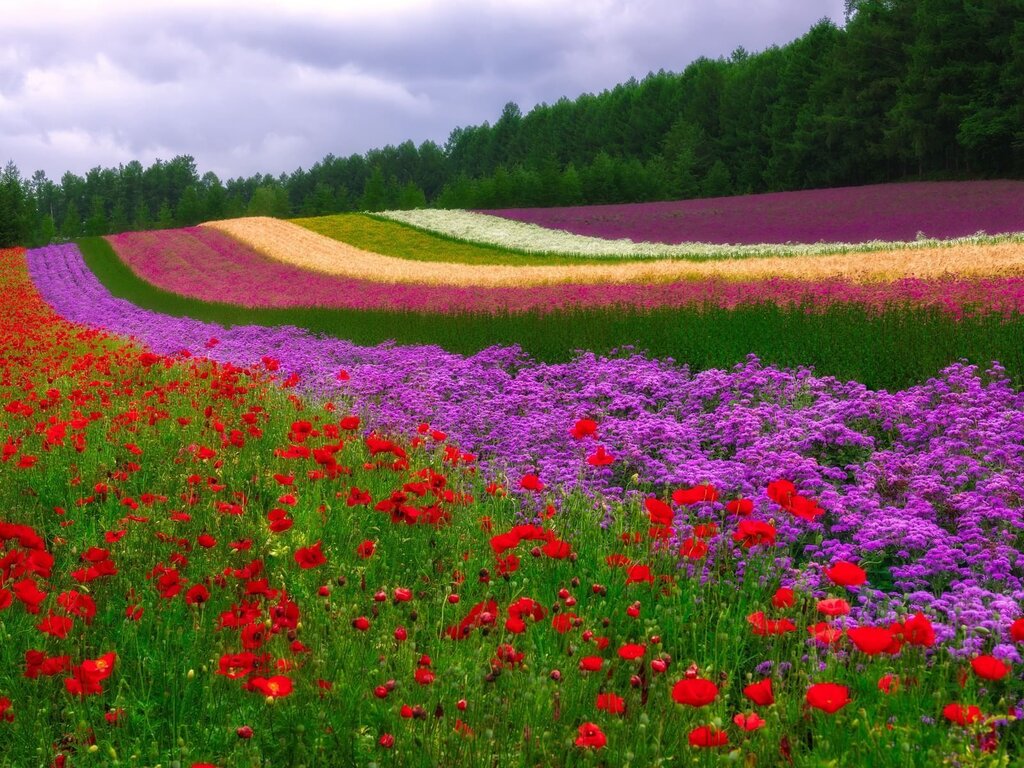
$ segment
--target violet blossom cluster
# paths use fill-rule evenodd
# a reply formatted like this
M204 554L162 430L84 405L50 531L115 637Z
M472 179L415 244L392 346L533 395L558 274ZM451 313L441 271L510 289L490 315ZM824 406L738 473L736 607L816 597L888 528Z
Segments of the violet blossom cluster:
M75 245L57 245L27 252L30 275L44 299L65 319L135 338L159 354L190 353L240 365L259 365L263 355L279 359L281 376L297 374L300 387L313 397L346 398L374 429L411 433L421 421L447 432L449 441L480 456L483 471L494 479L507 478L514 493L521 475L535 472L550 487L639 506L641 496L708 482L722 491L722 501L704 504L703 515L722 518L724 501L741 496L755 500L754 517L775 520L780 538L821 564L847 558L888 571L904 605L933 611L944 618L947 633L961 625L1004 634L1024 598L1024 564L1020 531L1024 529L1024 395L1014 389L997 363L984 372L965 364L952 365L927 382L898 392L871 391L860 383L815 375L813 370L768 368L751 356L729 370L694 371L669 359L655 360L625 351L607 358L584 352L567 364L540 364L515 347L494 347L467 357L429 346L358 345L291 327L223 326L146 311L111 295L89 270ZM828 512L814 522L793 518L765 495L768 482L786 478ZM574 439L569 429L582 417L598 422L597 437ZM608 466L590 466L586 460L601 444L615 459Z

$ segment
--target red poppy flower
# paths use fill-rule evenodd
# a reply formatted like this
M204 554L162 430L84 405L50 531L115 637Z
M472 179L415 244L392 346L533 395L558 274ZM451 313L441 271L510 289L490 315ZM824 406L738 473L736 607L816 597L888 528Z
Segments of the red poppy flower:
M704 484L685 489L678 489L672 493L672 498L675 503L681 506L693 505L702 502L713 502L718 500L718 491L712 484Z
M625 712L625 702L623 698L613 693L602 693L597 696L596 706L598 710L609 712L611 714L621 714Z
M191 605L201 604L207 602L210 597L210 592L203 584L197 584L190 588L186 593L185 598L187 603Z
M810 706L831 714L846 706L850 702L849 690L846 686L832 683L819 683L811 686L806 692L806 701Z
M1009 629L1009 634L1012 641L1017 643L1024 642L1024 618L1017 618L1011 625Z
M73 620L67 617L56 615L51 613L46 616L36 625L40 632L54 636L61 639L65 639L73 626Z
M769 706L775 702L771 678L766 678L758 682L750 684L743 688L743 694L755 704L759 706Z
M786 507L793 515L809 522L813 522L819 517L825 514L825 510L821 508L815 500L799 495L793 496L788 507Z
M625 644L618 649L618 653L619 657L625 660L635 660L644 656L646 650L646 646L642 644Z
M760 521L744 518L739 523L737 531L733 533L733 540L748 549L762 544L773 545L776 537L776 530L771 524Z
M789 618L784 618L776 620L768 619L763 611L758 611L748 616L747 620L750 624L755 635L760 636L779 635L797 630L795 625Z
M673 700L680 704L695 707L701 707L711 703L717 697L719 689L712 681L697 677L692 678L685 678L677 682L674 686L671 693Z
M788 508L792 498L796 493L796 487L792 482L784 479L780 479L769 483L766 490L768 497L784 508Z
M289 695L293 689L293 684L291 679L285 676L273 676L269 678L259 677L252 678L248 683L248 687L252 690L257 691L268 697L281 698Z
M846 615L850 613L850 606L848 602L841 598L830 598L818 601L816 606L819 613L832 617Z
M570 435L574 438L578 440L591 436L595 436L598 426L596 421L589 419L579 419L570 430Z
M893 632L886 628L865 626L847 629L847 635L857 648L862 652L870 656L889 651L894 642ZM896 647L898 651L898 641Z
M733 716L733 722L740 728L745 731L751 732L759 729L766 724L765 720L755 713L745 714L741 713Z
M633 565L628 568L627 575L626 584L641 582L653 583L654 580L648 565Z
M754 505L752 499L742 498L729 501L726 505L726 511L731 514L738 516L746 516L752 514Z
M886 674L879 679L877 686L879 690L887 694L891 694L899 689L899 678L892 674Z
M326 558L321 550L322 542L318 541L315 544L296 550L294 557L300 568L305 569L310 569L326 563Z
M950 703L943 708L943 716L948 720L960 726L965 726L982 720L984 717L979 707L975 705L965 705L957 703Z
M680 556L693 560L698 560L704 558L708 551L708 545L704 540L697 538L691 537L686 539L681 543L679 551Z
M651 522L656 525L669 526L673 523L673 512L671 507L664 502L654 497L650 497L645 500L645 508L649 515Z
M581 658L579 664L579 669L582 671L598 671L602 668L603 662L603 658L596 656L587 656Z
M58 603L64 610L85 620L86 624L90 624L96 613L97 607L93 599L90 595L71 590L60 594L58 597Z
M825 571L829 579L834 583L840 586L858 586L864 584L867 579L865 571L853 563L846 561L838 561Z
M587 463L592 466L598 467L610 465L615 460L613 455L607 452L604 446L598 446L594 454L588 456Z
M912 617L906 620L902 625L903 629L902 633L904 641L909 644L918 646L929 647L933 646L936 640L933 626L927 617L925 617L923 613L919 612Z
M576 747L599 749L606 746L607 739L597 724L586 722L578 727L578 736L575 742Z
M984 679L996 681L1000 680L1009 673L1010 667L1006 664L990 655L981 655L971 660L971 665L976 675Z
M822 644L829 645L836 643L843 637L843 631L824 622L820 622L807 628L813 639Z
M728 736L726 732L717 729L713 726L702 726L692 729L688 735L688 741L691 746L703 748L712 748L722 746L728 744Z
M791 588L781 587L775 592L771 601L774 608L785 608L792 607L795 601L794 592Z
M539 492L543 490L546 486L536 474L526 474L521 478L520 485L521 489Z

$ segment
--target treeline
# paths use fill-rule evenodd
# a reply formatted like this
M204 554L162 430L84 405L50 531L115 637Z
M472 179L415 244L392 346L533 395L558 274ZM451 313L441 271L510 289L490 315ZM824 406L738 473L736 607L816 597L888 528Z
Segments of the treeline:
M134 229L186 226L205 220L246 215L286 216L427 206L484 208L632 202L861 184L913 178L1015 177L1024 175L1024 0L849 0L844 28L824 19L796 41L752 55L739 48L728 58L697 60L679 74L659 72L600 93L538 106L525 115L510 102L494 124L455 128L445 145L404 143L345 158L329 155L307 170L222 181L210 172L200 176L192 158L184 155L146 168L136 161L114 169L94 168L83 177L67 172L58 184L39 171L26 180L9 164L0 178L0 243L46 241Z

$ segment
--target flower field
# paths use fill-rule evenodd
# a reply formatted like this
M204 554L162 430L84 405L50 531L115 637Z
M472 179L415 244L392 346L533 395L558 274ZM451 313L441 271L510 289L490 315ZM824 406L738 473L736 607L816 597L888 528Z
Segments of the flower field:
M0 253L0 404L0 768L128 765L239 768L278 766L1014 765L1024 747L1024 422L1021 245L1014 237L870 252L588 264L517 256L447 232L452 261L429 259L431 234L394 223L355 219L299 225L256 218Z
M877 250L865 254L845 251L778 256L672 258L603 264L548 265L464 264L454 271L447 263L411 260L369 252L281 220L257 217L211 222L203 225L228 235L275 261L325 274L388 283L405 283L468 287L537 286L564 283L594 283L603 284L646 283L717 278L733 280L779 278L814 280L838 277L858 282L888 281L902 277L934 278L957 274L967 276L1018 275L1024 272L1024 242L1016 237Z
M835 304L854 304L879 312L894 304L936 308L957 316L970 309L1008 314L1024 310L1024 276L973 280L949 277L927 280L910 277L888 282L861 283L838 278L816 281L777 278L766 280L729 280L721 278L652 283L598 284L574 283L528 287L470 287L460 290L427 284L382 282L329 275L268 258L209 226L189 229L126 233L109 238L118 257L140 278L165 291L210 302L218 301L248 307L314 307L456 313L556 312L571 307L611 307L647 310L659 307L711 306L732 309L742 304L772 303L782 306L801 306L817 312Z
M990 234L1022 232L1024 181L1003 180L995 181L904 183L655 203L493 211L485 212L513 220L592 237L664 243L697 242L750 244L885 241L913 241L923 232L927 237L945 239L965 237L984 231Z

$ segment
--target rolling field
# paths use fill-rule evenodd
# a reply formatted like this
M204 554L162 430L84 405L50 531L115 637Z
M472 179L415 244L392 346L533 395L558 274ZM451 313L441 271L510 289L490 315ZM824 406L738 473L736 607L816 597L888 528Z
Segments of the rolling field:
M922 233L927 237L946 239L970 236L982 231L992 234L1021 232L1024 213L1024 182L1012 180L993 181L904 183L669 202L568 208L518 209L485 212L518 221L592 237L670 243L689 241L744 244L777 243L859 242L872 240L913 241Z
M0 403L0 766L391 766L848 765L1011 765L1024 750L1024 393L1024 220L1012 216L1017 187L943 187L953 217L920 187L821 191L818 217L807 201L739 199L730 215L704 213L708 228L765 210L760 239L688 234L677 242L720 244L687 258L609 245L605 256L573 252L574 236L550 230L542 238L477 214L324 217L295 223L253 218L0 253ZM615 236L627 217L636 243L665 241L689 205L659 208L506 214L589 236ZM814 248L784 248L807 239L837 200L856 207ZM868 211L903 204L899 220L944 240L920 243ZM784 203L808 212L781 241L766 228ZM985 228L1005 236L958 240Z

